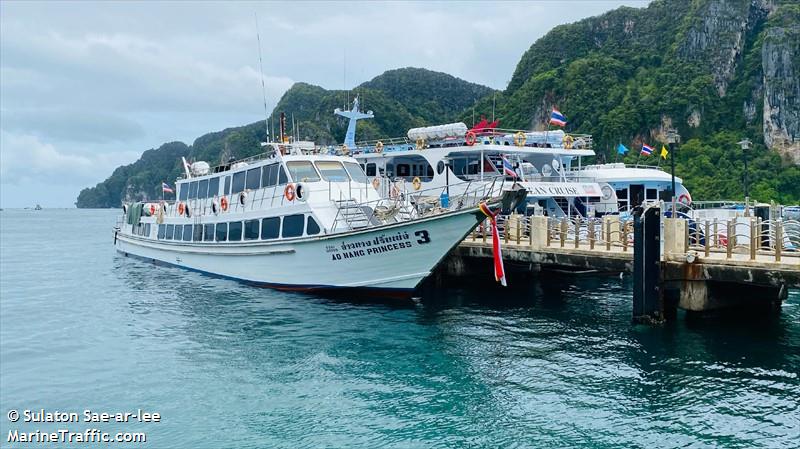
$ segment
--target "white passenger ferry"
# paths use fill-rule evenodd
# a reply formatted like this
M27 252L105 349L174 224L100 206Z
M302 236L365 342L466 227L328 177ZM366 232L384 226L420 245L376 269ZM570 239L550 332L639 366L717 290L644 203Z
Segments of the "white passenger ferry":
M176 200L125 205L123 214L114 233L115 247L122 254L276 289L306 291L349 288L371 291L391 296L409 296L444 256L468 234L485 216L476 206L484 200L492 207L498 204L499 185L472 185L447 204L414 200L408 195L386 198L379 196L377 180L368 178L354 158L323 154L310 141L291 144L266 143L269 151L261 156L212 169L204 162L184 163L186 175L176 183Z

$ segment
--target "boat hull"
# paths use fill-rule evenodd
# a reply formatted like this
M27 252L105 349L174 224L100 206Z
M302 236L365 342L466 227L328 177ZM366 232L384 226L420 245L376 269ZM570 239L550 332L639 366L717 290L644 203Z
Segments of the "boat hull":
M420 220L325 236L271 242L261 241L227 243L176 242L150 239L116 232L115 247L120 253L160 264L165 264L274 289L310 292L349 289L365 293L394 297L410 297L417 286L436 266L477 224L484 215L473 209L443 214Z

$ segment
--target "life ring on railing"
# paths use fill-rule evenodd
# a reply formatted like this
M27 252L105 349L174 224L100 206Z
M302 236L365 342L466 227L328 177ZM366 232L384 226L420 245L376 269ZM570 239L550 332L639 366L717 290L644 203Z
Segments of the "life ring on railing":
M218 197L215 195L212 200L211 206L212 210L212 211L216 216L219 212L219 204Z
M179 201L177 209L178 213L179 216L183 216L185 212L186 207L184 203Z
M346 156L347 155L349 154L349 149L347 145L345 144L344 143L341 147L341 153Z
M472 131L468 131L465 135L465 144L468 146L473 146L476 142L477 141L477 137L476 133Z
M220 206L222 211L224 212L228 210L229 203L227 198L228 197L224 196L220 199Z
M382 153L384 145L383 144L381 141L378 141L375 146L375 151L378 153Z
M392 184L389 191L389 195L391 199L395 199L399 197L400 193L398 188L396 185Z
M149 206L150 216L152 216L156 214L156 205L152 203L151 202Z
M569 135L565 135L562 141L565 149L572 149L573 145L574 139L573 137Z
M416 147L416 149L420 151L424 149L425 147L425 140L421 138L418 138L415 143Z
M523 147L525 145L526 141L526 136L524 132L520 131L514 134L514 144L519 147Z
M249 189L239 193L238 200L240 205L244 206L246 204L246 200L248 195Z
M415 190L419 190L421 187L421 179L418 177L414 177L412 181L412 185L414 189Z
M284 194L285 198L289 201L293 201L295 198L295 188L293 184L287 184L287 185L284 190Z
M691 201L691 197L687 194L681 194L678 198L678 202L684 205L684 206L688 206L691 205L692 199Z
M380 182L379 178L375 177L371 183L373 187L377 190L380 186Z

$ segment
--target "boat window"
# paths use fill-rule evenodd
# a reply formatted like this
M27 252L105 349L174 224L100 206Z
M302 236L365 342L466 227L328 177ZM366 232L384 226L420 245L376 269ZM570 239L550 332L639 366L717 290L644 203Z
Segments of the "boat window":
M183 241L191 241L192 239L192 225L190 224L185 224L187 225L183 225Z
M261 231L261 239L264 240L270 239L274 239L279 237L280 222L280 217L271 217L269 218L265 218L262 220Z
M229 195L231 190L231 176L227 176L225 177L224 186L224 193L225 195Z
M244 240L255 240L259 238L259 220L258 219L254 220L248 220L244 222Z
M386 164L386 176L390 178L393 178L395 174L394 169L394 164Z
M649 200L654 200L658 199L658 190L656 189L646 189L646 199Z
M236 194L244 190L246 172L242 171L234 174L232 184L232 194Z
M262 167L261 187L267 187L274 186L277 184L278 166L277 164L272 164Z
M372 176L372 177L376 176L376 164L374 163L369 163L367 164L366 165L366 175L368 176Z
M208 181L209 180L205 179L198 182L198 189L197 198L202 199L204 199L208 197Z
M306 231L307 235L315 235L320 233L320 227L312 216L308 216L307 220L307 224Z
M362 183L366 184L369 182L367 177L362 168L359 164L351 162L345 162L344 165L345 168L349 174L353 181Z
M222 241L226 241L227 239L228 224L226 223L217 223L216 225L215 236L216 241L220 242Z
M321 180L313 166L313 165L310 161L292 161L286 163L288 169L294 182L313 182Z
M197 224L194 227L192 239L194 241L202 241L203 227L203 225Z
M206 224L204 225L203 240L206 241L214 241L214 232L215 234L214 224Z
M334 161L317 161L315 164L323 180L335 182L345 182L349 180L347 173L341 163Z
M170 224L166 225L165 238L167 240L171 240L173 239L174 229L174 225Z
M219 194L219 177L214 177L209 180L208 193L208 197L213 197Z
M185 201L188 197L188 184L186 183L182 183L178 185L179 193L179 200Z
M279 172L278 185L283 185L287 183L288 182L288 178L285 169L283 165L279 165Z
M242 236L242 222L229 222L229 230L228 241L240 241Z
M196 199L197 197L198 183L199 182L195 181L189 184L189 199Z
M616 195L619 201L627 201L628 197L628 193L627 189L620 189L616 190Z
M283 224L282 237L286 238L291 237L297 237L303 235L303 230L305 218L304 214L293 215L285 216L283 220Z
M407 164L398 164L397 167L397 176L400 177L405 177L410 176L410 166Z
M166 226L167 225L161 224L158 226L157 240L158 239L160 240L165 238Z
M182 240L182 234L183 226L181 225L175 225L174 232L174 240Z
M260 184L261 168L255 168L247 171L246 182L245 188L252 190L256 190L260 188Z

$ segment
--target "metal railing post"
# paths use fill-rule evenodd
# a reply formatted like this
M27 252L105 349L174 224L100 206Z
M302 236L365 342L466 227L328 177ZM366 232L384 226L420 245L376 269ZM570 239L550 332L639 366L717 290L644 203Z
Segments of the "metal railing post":
M757 243L758 239L756 235L756 220L751 218L750 221L750 260L755 260L756 258Z
M707 219L705 222L705 248L704 255L706 258L709 257L710 253L710 223Z
M780 262L781 261L783 241L783 228L781 219L775 222L775 233L776 237L775 248L775 262Z

